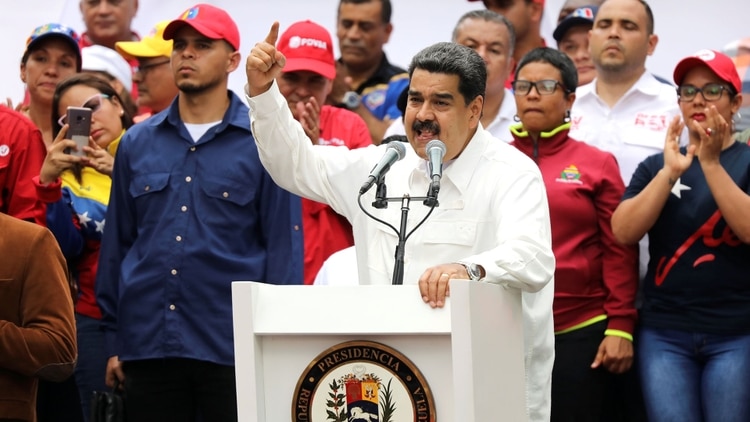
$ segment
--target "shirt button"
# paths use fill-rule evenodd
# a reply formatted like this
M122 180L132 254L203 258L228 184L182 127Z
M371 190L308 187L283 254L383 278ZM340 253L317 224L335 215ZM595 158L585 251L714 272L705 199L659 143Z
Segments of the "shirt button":
M150 189L150 186L148 185L146 186L145 186L144 190L147 191L151 190Z
M183 212L186 212L187 210L187 206L184 206L184 204L181 208L182 213Z
M299 229L299 225L294 225L294 227L293 227L295 231L299 231L300 227Z
M188 175L185 179L185 181L189 183L190 181L191 183L192 178L189 176Z
M227 192L223 192L222 196L225 198L228 198L229 197L229 193Z
M195 148L194 146L190 148L190 151L194 152L196 150L196 146Z
M169 307L170 310L174 311L176 308L177 307L173 304L172 303Z
M182 239L182 237L178 235L179 236L175 236L177 237L175 238L177 242L180 242Z
M178 271L176 269L172 269L171 272L172 275L177 275Z

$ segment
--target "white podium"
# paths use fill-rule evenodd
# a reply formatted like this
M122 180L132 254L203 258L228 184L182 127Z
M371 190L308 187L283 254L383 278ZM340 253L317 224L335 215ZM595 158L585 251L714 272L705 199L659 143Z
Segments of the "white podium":
M236 282L232 284L235 353L239 420L243 422L276 422L292 420L295 389L300 378L319 354L340 343L352 340L366 340L382 343L406 356L424 376L434 398L436 421L444 422L526 421L521 302L520 291L509 290L497 285L457 280L451 283L451 296L443 309L432 309L422 301L416 285L392 286L279 286L253 282ZM326 421L326 415L312 415L309 421Z

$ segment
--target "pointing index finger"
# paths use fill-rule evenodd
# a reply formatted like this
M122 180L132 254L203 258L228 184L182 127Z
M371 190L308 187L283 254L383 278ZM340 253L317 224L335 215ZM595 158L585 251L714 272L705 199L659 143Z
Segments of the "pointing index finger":
M278 38L279 30L279 22L275 21L272 25L268 34L265 40L265 42L274 46L275 46Z

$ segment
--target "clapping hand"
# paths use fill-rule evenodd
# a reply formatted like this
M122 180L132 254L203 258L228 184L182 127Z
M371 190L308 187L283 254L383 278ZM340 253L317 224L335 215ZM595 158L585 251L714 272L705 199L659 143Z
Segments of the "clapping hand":
M692 162L696 149L696 145L689 145L686 154L683 155L680 151L679 141L684 125L681 121L680 116L675 116L671 122L668 129L665 141L664 152L664 169L667 173L671 181L675 181L685 172Z

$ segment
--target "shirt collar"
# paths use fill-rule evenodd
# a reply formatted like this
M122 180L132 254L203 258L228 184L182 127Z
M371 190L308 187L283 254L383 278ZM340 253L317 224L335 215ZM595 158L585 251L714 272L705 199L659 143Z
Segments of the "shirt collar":
M658 81L650 72L644 71L640 78L636 82L621 98L625 98L635 92L641 93L647 96L651 96L655 97L659 95L662 88L663 83ZM596 91L596 84L599 78L595 78L593 81L576 89L576 96L578 100L589 96L599 97Z
M248 107L241 101L239 97L230 90L227 90L227 94L230 100L230 105L216 130L218 132L225 130L230 125L246 131L250 132L250 125L248 121ZM176 127L184 126L179 113L179 95L172 102L168 108L150 118L144 122L156 126L166 124Z

